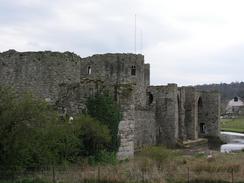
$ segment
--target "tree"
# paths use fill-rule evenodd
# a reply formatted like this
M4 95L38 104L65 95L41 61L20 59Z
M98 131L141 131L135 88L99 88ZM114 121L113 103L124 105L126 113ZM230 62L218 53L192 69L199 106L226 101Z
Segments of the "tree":
M57 162L57 151L56 147L59 137L56 133L58 129L59 119L58 114L46 102L34 97L30 94L18 95L12 89L0 87L0 165L4 167L5 169L14 167L15 168L36 167L44 165L52 164Z
M30 94L18 95L12 89L0 87L0 168L3 170L9 170L18 168L24 170L28 168L37 168L43 166L53 165L62 163L66 161L71 162L76 162L81 157L85 156L96 155L104 150L111 145L111 137L109 128L104 124L93 118L88 115L75 118L73 121L61 121L59 115L53 108L44 101ZM98 106L99 109L102 106Z
M82 116L78 118L75 119L73 123L74 127L77 129L76 132L81 142L79 143L83 145L81 149L81 155L86 156L95 155L101 151L104 150L107 145L111 143L111 138L110 133L108 128L95 119L90 117L88 115L86 116Z
M110 151L117 151L119 146L118 130L118 126L121 119L121 114L120 109L118 105L108 93L103 93L105 94L97 94L94 96L89 97L86 104L87 108L87 113L91 116L95 118L103 124L106 125L109 129L112 137L111 142L106 148Z

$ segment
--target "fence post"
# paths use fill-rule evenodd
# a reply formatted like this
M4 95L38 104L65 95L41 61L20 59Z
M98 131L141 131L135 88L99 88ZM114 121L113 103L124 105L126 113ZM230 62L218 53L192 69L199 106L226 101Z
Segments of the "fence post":
M13 166L10 168L11 178L12 183L16 182L15 181L15 177L17 172L17 170L15 166Z
M232 178L232 183L234 183L234 171L233 167L231 172Z
M190 183L190 170L188 166L187 169L187 182Z
M100 166L98 166L98 177L97 180L98 178L98 183L100 182Z
M53 165L52 167L52 171L53 183L57 182L56 181L55 174L55 169Z

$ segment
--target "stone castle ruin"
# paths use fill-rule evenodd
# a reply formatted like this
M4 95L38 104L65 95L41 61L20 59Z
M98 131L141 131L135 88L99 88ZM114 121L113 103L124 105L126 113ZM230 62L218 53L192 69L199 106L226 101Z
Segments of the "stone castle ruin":
M121 107L123 118L119 125L119 133L121 140L121 144L118 154L120 158L125 158L133 156L134 152L144 146L163 144L169 146L175 146L191 140L193 141L206 136L219 136L219 130L220 102L220 97L219 93L213 92L199 92L193 87L179 87L175 84L169 84L165 86L150 86L150 65L144 63L144 56L139 54L107 54L95 55L85 58L81 58L76 54L68 52L63 53L46 51L42 52L18 52L14 50L0 53L0 86L13 86L20 93L26 91L30 91L42 98L51 104L56 106L61 114L74 115L80 113L85 110L85 102L88 96L93 95L97 92L108 90Z

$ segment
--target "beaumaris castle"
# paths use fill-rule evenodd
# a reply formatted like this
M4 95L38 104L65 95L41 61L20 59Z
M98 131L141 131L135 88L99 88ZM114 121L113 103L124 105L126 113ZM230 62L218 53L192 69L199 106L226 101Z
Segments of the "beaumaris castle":
M35 95L45 100L52 105L56 106L60 114L65 114L71 116L81 113L85 110L85 103L88 97L102 91L107 90L121 107L123 117L119 125L120 145L118 155L121 159L133 156L135 151L145 146L163 144L172 147L188 141L193 141L206 136L219 136L219 130L220 102L220 97L219 93L213 92L204 92L198 91L193 87L179 87L175 84L155 86L150 86L150 65L144 62L144 56L139 54L101 54L83 58L73 53L67 52L62 53L49 51L39 52L18 52L14 50L10 50L5 52L0 53L0 86L13 86L18 93L30 91Z

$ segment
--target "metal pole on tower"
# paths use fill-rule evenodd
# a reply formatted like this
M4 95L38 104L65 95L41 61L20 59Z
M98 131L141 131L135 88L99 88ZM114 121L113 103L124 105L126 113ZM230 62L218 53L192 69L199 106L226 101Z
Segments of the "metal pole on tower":
M143 52L143 30L141 30L140 33L140 45L141 55Z
M136 55L137 52L137 18L135 13L135 24L134 37L134 49Z

